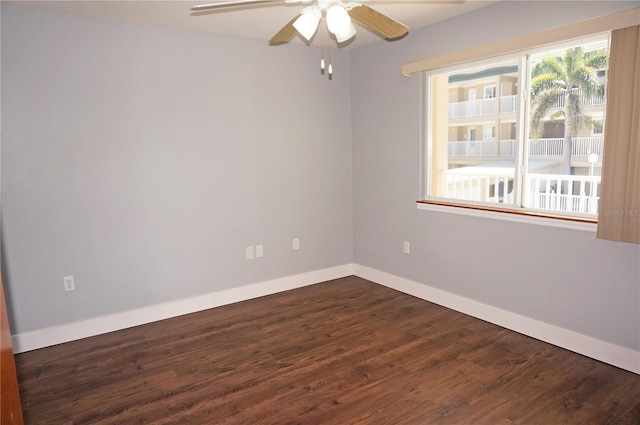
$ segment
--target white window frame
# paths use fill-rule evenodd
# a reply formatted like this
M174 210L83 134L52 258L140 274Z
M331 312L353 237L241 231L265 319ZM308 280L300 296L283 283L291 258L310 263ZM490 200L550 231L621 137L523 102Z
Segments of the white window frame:
M496 125L494 124L484 124L483 127L483 140L494 140L496 137ZM487 129L492 129L492 131L488 132ZM489 135L487 134L490 133Z
M497 97L497 92L495 83L490 85L485 85L484 88L484 99L493 99ZM487 96L487 92L489 88L490 90L490 96Z
M603 136L604 134L604 121L602 120L596 120L596 122L598 122L600 126L600 131L598 132L596 132L596 126L594 125L592 126L591 131L591 135L594 136Z
M527 141L528 128L520 123L528 123L528 119L525 115L529 109L528 95L521 91L529 86L528 81L530 73L528 57L532 54L548 50L547 46L520 52L497 56L481 60L475 60L451 66L423 72L422 88L423 96L423 140L424 151L421 156L421 174L420 197L423 201L418 202L418 209L475 216L556 227L568 228L592 232L596 230L597 218L586 216L557 213L550 211L541 211L530 208L520 207L522 203L523 190L515 191L517 197L512 205L498 204L494 206L470 201L429 196L431 169L431 162L426 154L432 152L433 143L430 129L432 125L432 100L429 88L431 75L454 71L467 68L471 65L480 67L487 64L516 59L520 60L519 73L518 95L519 103L519 114L517 122L516 153L515 151L516 168L520 173L516 172L514 176L514 187L522 188L521 180L526 172L527 159L525 154L526 150L523 141ZM576 40L567 40L552 44L560 49L565 45L574 45ZM610 31L603 31L588 37L579 37L586 40L601 36ZM487 84L484 89L486 93Z

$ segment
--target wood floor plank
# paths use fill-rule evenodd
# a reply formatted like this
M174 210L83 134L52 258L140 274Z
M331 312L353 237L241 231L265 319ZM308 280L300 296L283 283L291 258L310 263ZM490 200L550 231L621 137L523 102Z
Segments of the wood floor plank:
M26 424L164 424L227 424L236 425L337 424L425 425L434 424L640 424L640 376L616 368L356 277L349 277L22 354L15 356Z

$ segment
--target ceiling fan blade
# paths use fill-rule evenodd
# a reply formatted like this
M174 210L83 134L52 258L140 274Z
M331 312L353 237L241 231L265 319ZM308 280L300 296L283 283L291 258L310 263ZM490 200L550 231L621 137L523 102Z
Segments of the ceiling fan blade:
M441 3L445 4L454 3L452 4L460 3L464 3L468 0L366 0L367 3L382 4L398 3L407 4L432 3L436 4Z
M297 32L293 25L293 23L302 15L299 13L274 35L269 41L269 45L277 45L286 43L290 41Z
M409 28L403 24L387 16L364 4L351 8L347 13L360 24L378 33L387 39L394 39L402 37L408 33Z
M191 10L195 11L199 11L210 10L229 7L243 6L247 6L256 4L273 3L281 3L286 0L232 0L230 1L224 1L215 3L198 5L191 8Z

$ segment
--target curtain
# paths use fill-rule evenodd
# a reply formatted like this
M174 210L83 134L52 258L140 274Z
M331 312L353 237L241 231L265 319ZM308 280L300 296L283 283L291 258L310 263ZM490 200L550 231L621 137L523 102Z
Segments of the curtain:
M597 233L597 238L640 244L640 26L634 26L612 31L608 74L605 140Z

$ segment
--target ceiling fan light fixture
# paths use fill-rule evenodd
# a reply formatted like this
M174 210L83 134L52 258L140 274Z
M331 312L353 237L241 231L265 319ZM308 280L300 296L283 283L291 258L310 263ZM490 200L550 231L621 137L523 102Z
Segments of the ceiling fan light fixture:
M327 7L326 14L327 26L330 32L336 35L339 34L347 34L350 30L350 26L352 26L351 19L347 11L343 5L339 3L332 3Z
M335 36L338 43L342 43L352 38L356 33L356 29L354 25L350 24L346 31L342 32L338 32L334 33Z
M308 41L313 37L319 25L320 20L322 16L320 11L316 7L312 7L302 11L300 16L293 24L293 26L300 35Z

